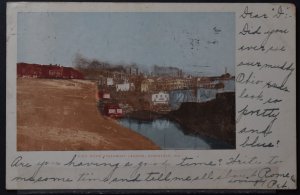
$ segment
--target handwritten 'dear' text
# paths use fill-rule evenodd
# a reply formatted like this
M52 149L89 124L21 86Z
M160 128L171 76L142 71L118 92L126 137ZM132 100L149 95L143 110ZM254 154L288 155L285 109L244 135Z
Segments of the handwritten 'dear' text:
M243 44L237 45L237 53L242 55L255 56L255 60L248 59L243 59L237 62L237 69L236 82L241 88L237 95L237 101L241 100L246 103L238 107L237 114L237 124L241 123L241 128L237 130L239 141L239 146L243 148L270 148L279 147L280 142L280 138L276 136L275 126L282 113L280 107L285 95L290 92L290 79L295 72L295 64L287 55L289 51L285 41L280 41L288 38L290 33L289 29L284 24L293 18L288 13L289 5L285 6L280 5L270 7L268 12L257 11L249 6L245 6L239 17L241 23L237 36ZM278 55L287 57L282 57L277 60L274 60ZM266 25L268 21L274 25ZM256 121L261 121L256 127Z

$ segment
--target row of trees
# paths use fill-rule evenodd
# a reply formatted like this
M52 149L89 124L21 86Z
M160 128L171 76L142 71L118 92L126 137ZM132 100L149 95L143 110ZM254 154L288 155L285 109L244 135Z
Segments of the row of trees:
M122 64L113 64L108 62L102 61L100 61L96 59L88 59L84 57L80 54L76 54L76 55L73 61L73 65L76 69L80 71L84 74L85 78L90 79L98 79L100 74L101 75L102 75L104 71L109 71L113 72L114 71L126 73L126 67L130 67L129 66L133 67L137 67L137 65L133 63L133 64L124 65Z

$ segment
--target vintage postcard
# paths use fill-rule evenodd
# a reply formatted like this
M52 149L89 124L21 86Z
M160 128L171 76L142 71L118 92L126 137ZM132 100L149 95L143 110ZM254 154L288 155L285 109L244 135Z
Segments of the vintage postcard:
M293 4L245 4L171 3L7 3L7 126L6 189L296 189L296 119L295 8Z

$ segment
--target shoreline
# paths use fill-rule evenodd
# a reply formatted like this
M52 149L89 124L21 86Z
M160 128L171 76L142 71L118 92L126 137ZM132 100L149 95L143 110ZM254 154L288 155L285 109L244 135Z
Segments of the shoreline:
M164 118L168 115L166 114L162 114L157 112L146 110L138 110L140 111L135 111L128 113L124 116L124 118L128 118L142 121L148 122L152 122L153 120L162 119L160 118Z
M228 103L233 101L231 96L236 93L230 92L226 92L225 94L219 95L218 100L216 99L206 102L199 103L195 102L183 103L181 107L177 110L172 111L168 113L164 114L152 111L145 110L135 111L127 114L124 118L132 119L134 120L146 122L151 122L158 119L167 119L174 122L178 123L182 128L184 134L205 137L209 139L214 139L225 143L235 148L235 124L228 125L224 127L225 131L229 133L232 137L228 136L229 135L222 132L218 132L210 126L215 126L214 121L209 119L206 117L202 118L195 115L187 114L191 117L179 117L186 114L182 113L181 109L187 105L191 105L188 107L204 107L213 105L213 107L218 107L220 100ZM226 121L231 120L230 113L221 113L221 117L225 118ZM192 121L198 121L205 123L205 125L202 125L198 123L193 123ZM205 131L203 126L205 126L213 131ZM229 110L234 112L234 109ZM232 129L229 128L232 127Z
M209 139L210 140L219 141L223 144L225 144L231 147L223 148L225 149L233 149L235 148L235 144L234 144L227 142L219 137L212 134L207 134L204 132L197 132L197 130L190 127L184 123L184 122L177 118L171 116L167 114L163 115L160 115L160 117L154 118L140 119L142 118L131 116L127 116L116 120L119 120L126 119L133 120L139 122L150 123L156 120L161 119L166 119L168 120L176 123L182 127L182 131L185 135L189 135L194 136L207 140ZM216 147L218 148L210 148L213 149L224 149L222 148Z

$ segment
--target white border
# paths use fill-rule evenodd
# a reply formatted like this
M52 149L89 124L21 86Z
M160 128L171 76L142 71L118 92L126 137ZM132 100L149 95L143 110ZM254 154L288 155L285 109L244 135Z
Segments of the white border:
M286 169L294 173L296 172L296 146L295 107L289 103L296 103L294 89L285 103L287 115L282 121L290 120L288 132L280 133L283 140L282 148L278 149L267 149L261 148L260 151L238 148L235 150L182 150L167 151L163 150L155 151L100 151L40 152L16 152L16 70L17 34L17 13L20 12L119 12L236 12L236 28L240 29L239 18L239 14L246 4L240 4L230 3L225 4L219 3L208 3L204 4L196 3L8 3L7 8L7 77L6 98L7 102L6 117L6 141L7 152L6 161L6 177L7 181L6 185L7 189L108 189L112 188L117 189L121 189L125 188L132 189L138 188L143 189L155 188L160 189L224 189L228 188L228 184L223 182L204 182L199 185L182 183L174 184L159 184L155 183L143 184L110 185L108 184L84 184L72 183L68 184L52 183L37 185L10 182L9 178L19 174L18 169L14 169L10 167L11 160L19 155L23 155L27 160L31 161L61 159L59 160L69 159L75 154L128 154L144 154L171 155L170 161L176 160L176 156L183 156L187 154L191 156L202 156L206 159L223 158L240 153L244 155L251 155L256 154L260 159L265 159L266 155L278 154L287 160L285 166L278 169ZM289 54L292 59L295 59L295 34L295 22L289 25L291 29L291 40L286 40L290 43L291 51ZM269 6L277 4L251 4L251 6L256 6L260 10L264 11L268 10ZM241 189L248 189L250 185L231 185L230 188ZM48 170L49 172L56 171L59 173L66 171L66 175L70 170L63 170L59 168L53 168ZM236 63L245 57L245 56L236 53ZM249 167L242 166L238 166L234 169L239 170L249 169ZM229 168L225 166L216 171L222 172ZM139 162L141 158L129 159L133 162ZM240 93L241 88L237 85L236 90L236 94ZM282 122L279 128L285 127L286 123ZM125 159L110 159L114 162ZM236 107L240 106L241 102L237 101ZM289 188L294 188L297 186L292 184ZM238 45L240 40L236 39L236 45ZM238 130L242 124L237 124ZM237 136L237 143L240 141ZM289 153L285 152L287 149Z

